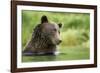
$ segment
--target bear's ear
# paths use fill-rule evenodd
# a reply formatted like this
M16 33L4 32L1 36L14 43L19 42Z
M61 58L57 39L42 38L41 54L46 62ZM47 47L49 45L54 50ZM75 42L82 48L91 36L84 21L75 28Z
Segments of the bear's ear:
M41 18L41 24L47 22L48 22L47 16L43 15Z
M62 28L62 23L60 23L58 24L59 28Z

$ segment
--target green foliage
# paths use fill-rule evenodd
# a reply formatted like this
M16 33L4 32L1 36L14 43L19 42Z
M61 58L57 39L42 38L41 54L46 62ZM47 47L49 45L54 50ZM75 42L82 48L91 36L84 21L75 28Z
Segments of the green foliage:
M63 41L61 44L61 46L76 46L80 45L88 40L89 42L89 32L84 29L69 29L65 32L63 32L61 33L61 37Z
M62 40L63 40L61 44L61 45L66 46L74 46L80 44L79 37L80 35L78 30L73 29L69 29L65 32L61 33Z
M85 59L89 58L89 53L90 45L89 41L90 41L89 39L90 35L89 37L90 31L89 32L90 28L90 14L86 13L69 13L65 12L67 13L63 12L49 12L35 11L23 10L22 13L22 47L24 47L29 39L30 39L34 28L35 28L36 25L40 24L41 17L42 15L46 15L51 22L60 23L64 24L63 25L63 28L61 30L61 36L62 42L59 46L59 48L61 52L65 52L67 54L61 55L59 55L56 60L62 60L67 59L65 60L78 59ZM23 57L23 61L26 60L26 61L29 60L34 59L30 57L31 58L27 57ZM51 58L43 57L44 58L43 61L49 59L48 61L50 61L50 59L52 60ZM38 59L36 60L41 61L37 58L36 58L33 60ZM83 48L85 49L82 49Z

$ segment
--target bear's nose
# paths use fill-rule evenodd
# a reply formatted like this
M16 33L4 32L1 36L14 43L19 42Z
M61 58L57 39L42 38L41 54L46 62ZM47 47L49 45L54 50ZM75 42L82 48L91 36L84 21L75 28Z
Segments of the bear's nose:
M61 41L63 40L59 40L59 43L63 42Z
M63 40L59 40L57 44L59 45L62 41Z

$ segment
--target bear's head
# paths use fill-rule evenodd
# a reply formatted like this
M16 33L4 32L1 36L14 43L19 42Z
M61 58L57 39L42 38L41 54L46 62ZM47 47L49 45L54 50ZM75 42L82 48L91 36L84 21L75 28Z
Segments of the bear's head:
M59 45L62 41L60 37L60 29L62 28L62 24L60 23L58 24L54 23L50 23L47 18L48 17L44 15L44 16L41 17L41 24L42 28L41 26L41 31L48 36L52 43L52 44L57 45Z

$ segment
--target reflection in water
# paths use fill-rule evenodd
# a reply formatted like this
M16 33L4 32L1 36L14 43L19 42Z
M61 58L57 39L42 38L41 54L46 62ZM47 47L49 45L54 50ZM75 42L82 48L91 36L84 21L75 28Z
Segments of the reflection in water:
M56 60L56 56L54 55L51 55L47 56L34 56L32 60L35 61L55 61Z
M34 55L28 56L22 55L22 62L39 62L52 61L63 61L66 60L64 61L69 60L85 60L90 58L90 56L88 52L89 52L89 49L85 48L87 49L79 48L73 48L75 49L72 48L68 49L64 48L67 50L60 53L57 55L40 55L36 56Z
M68 55L65 53L61 53L58 55L38 55L34 56L36 55L27 56L23 56L22 58L22 62L34 62L47 61L58 61L56 60L61 59L62 55L63 57Z

